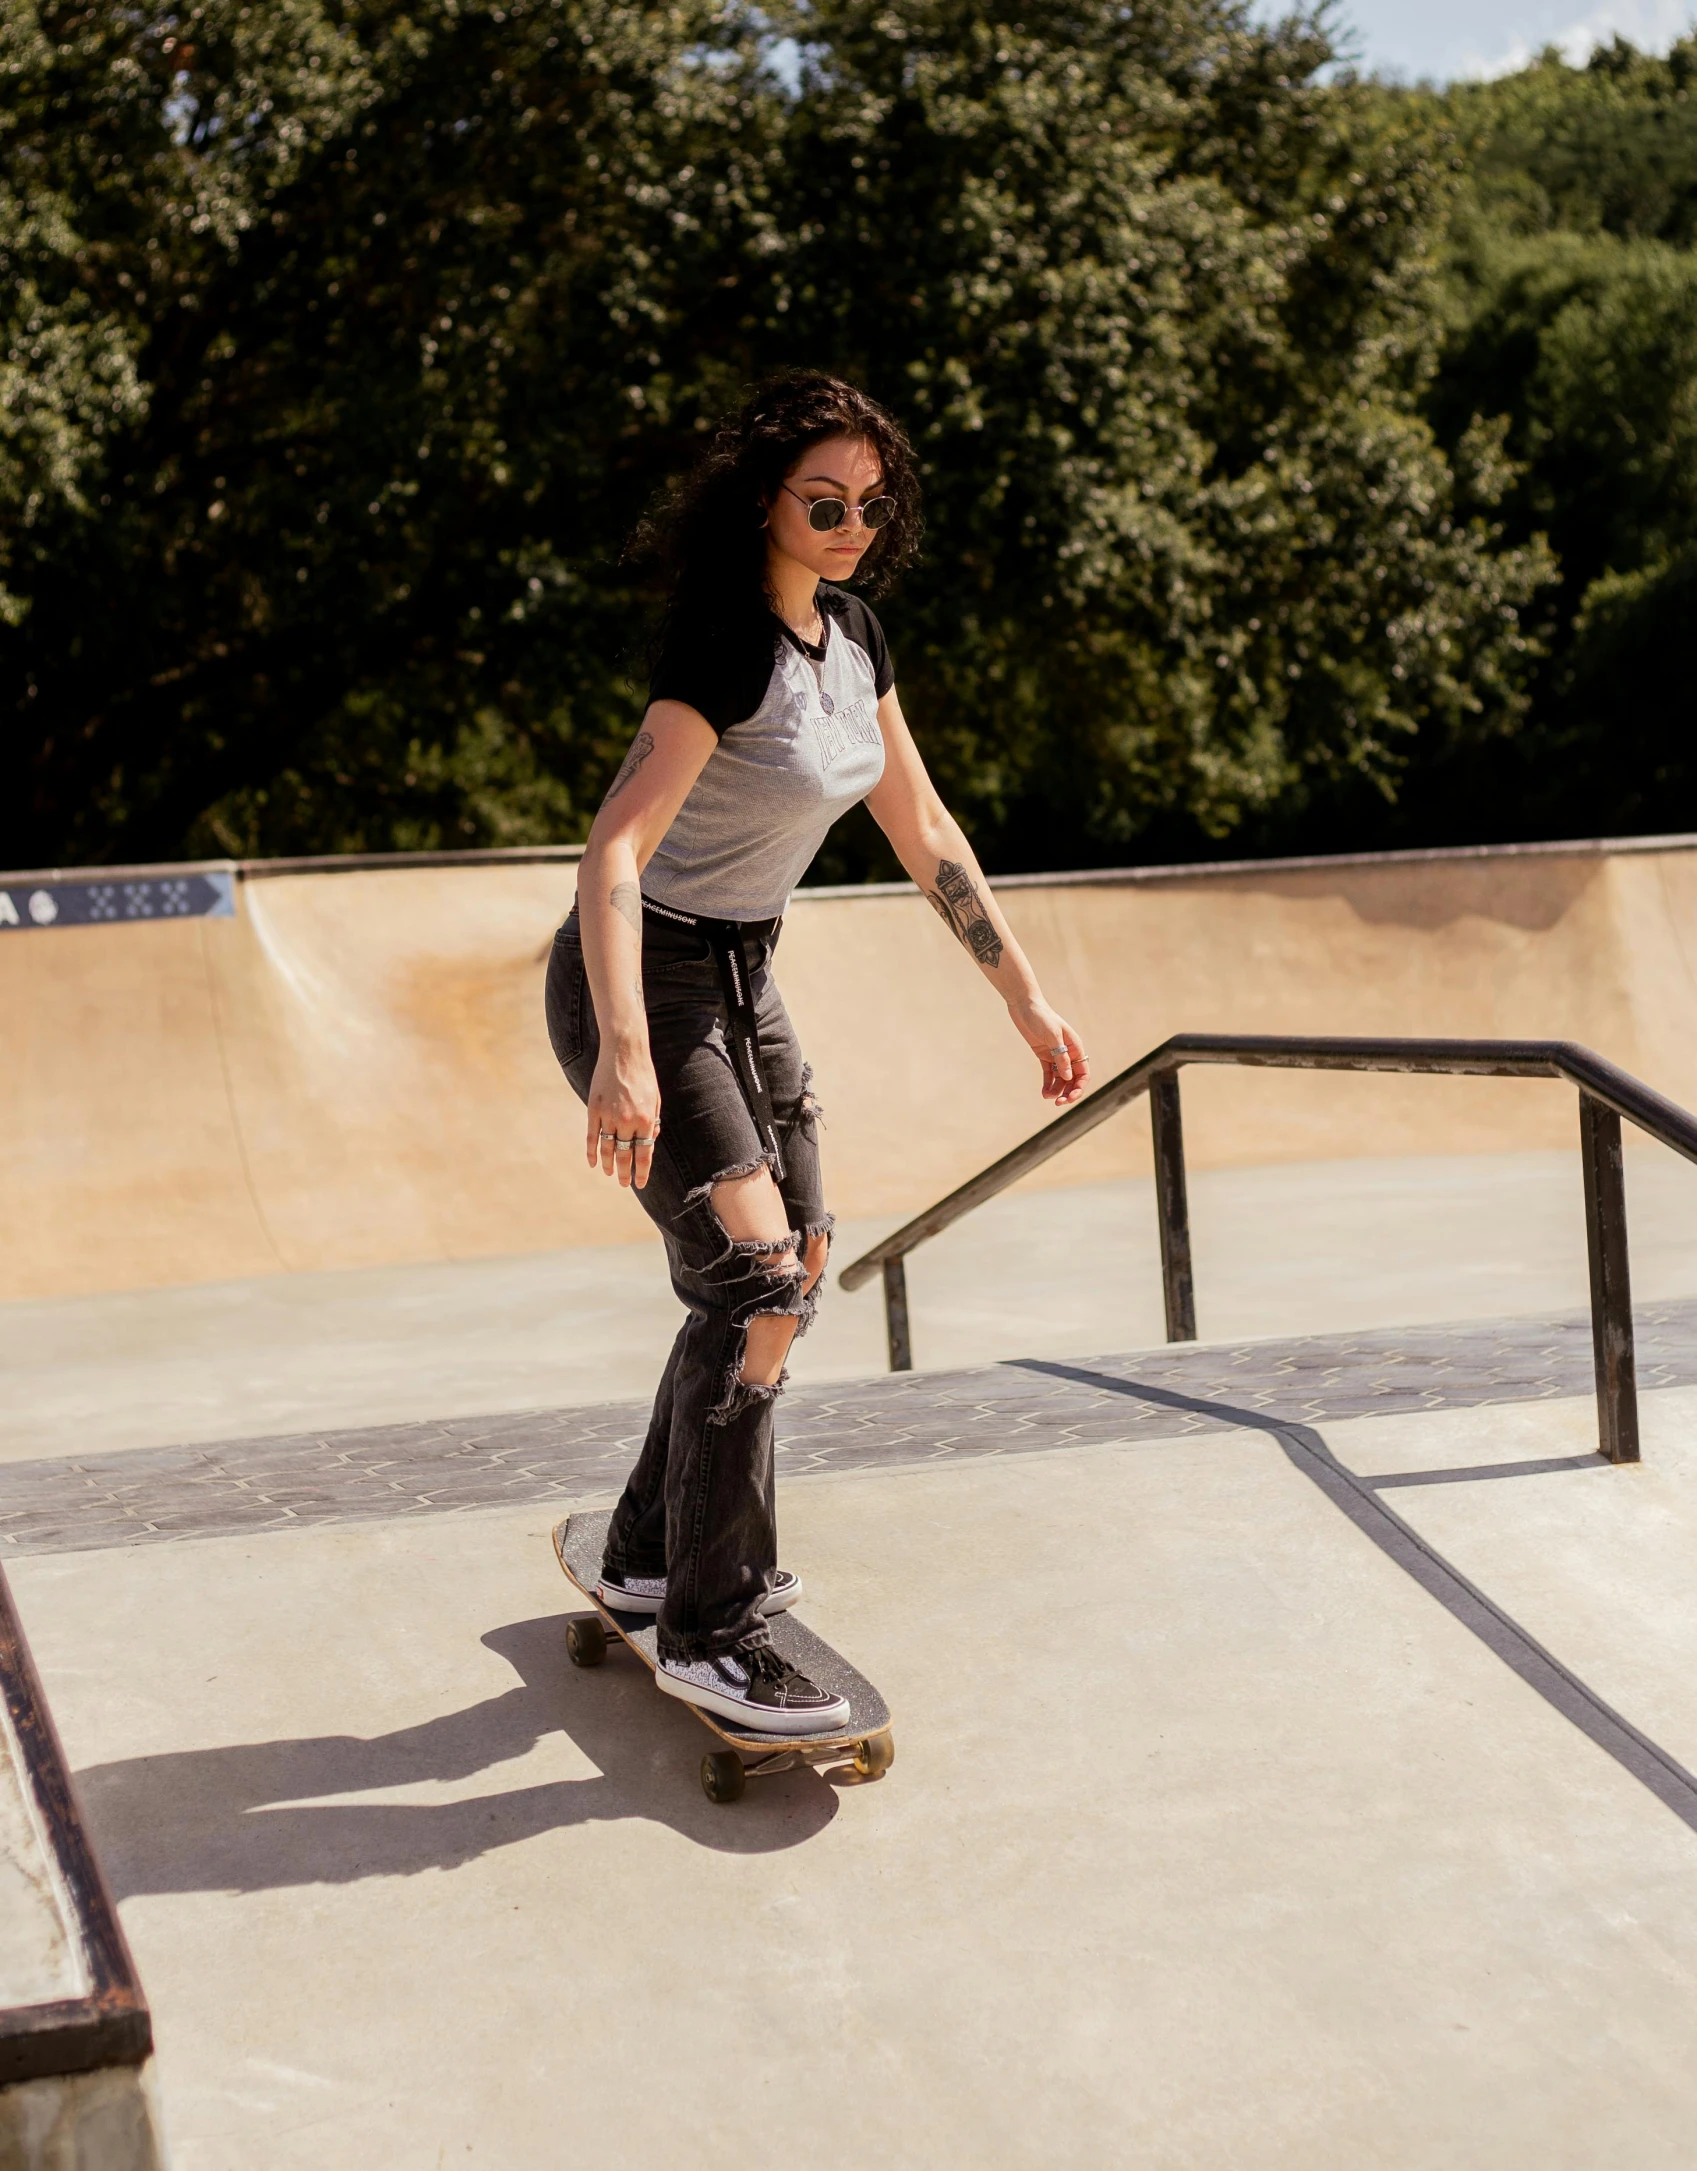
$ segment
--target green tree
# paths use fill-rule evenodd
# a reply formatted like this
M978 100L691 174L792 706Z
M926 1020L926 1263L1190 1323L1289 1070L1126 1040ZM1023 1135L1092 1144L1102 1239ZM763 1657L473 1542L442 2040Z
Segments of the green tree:
M150 19L108 9L63 13L5 0L34 38L14 89L11 174L32 203L55 194L84 306L118 321L140 392L105 441L100 485L43 522L7 670L15 718L0 797L4 857L145 856L173 851L478 842L580 829L630 703L619 680L631 628L609 549L678 448L666 435L663 331L687 315L708 347L716 257L691 250L692 227L737 225L741 145L759 133L752 43L706 8L646 9L561 0L330 8L309 0L221 0Z
M1348 777L1389 792L1417 742L1513 726L1526 647L1518 614L1548 570L1539 546L1499 549L1490 510L1507 479L1492 430L1476 430L1447 460L1417 408L1439 354L1429 240L1446 203L1446 142L1427 115L1314 79L1330 48L1305 20L1265 29L1239 11L1170 5L975 7L946 0L893 13L871 0L818 0L808 13L813 60L793 117L795 202L773 274L804 346L837 354L914 421L930 475L935 549L901 603L902 671L951 792L1001 866L1111 857L1170 836L1190 849Z
M1558 230L1661 240L1687 247L1697 240L1697 36L1678 41L1666 56L1645 55L1618 37L1577 68L1550 51L1522 70L1493 82L1456 86L1444 103L1470 145L1471 194L1489 223L1500 232L1524 235Z
M33 114L21 105L0 107L0 510L0 623L16 627L26 615L32 581L62 523L87 519L105 448L115 432L142 412L145 399L135 364L140 332L124 296L102 294L85 266L74 216L75 186L44 157L43 126L56 118L49 109ZM51 63L51 43L27 14L0 14L0 80L39 78Z
M1697 541L1697 252L1690 246L1697 200L1697 39L1657 61L1618 44L1576 69L1549 55L1514 79L1451 93L1449 104L1475 139L1471 182L1454 221L1449 268L1449 337L1428 405L1442 438L1453 443L1482 416L1500 418L1515 475L1502 510L1511 538L1548 537L1561 569L1533 621L1544 654L1533 682L1534 724L1489 769L1472 826L1507 835L1668 828L1697 823L1697 767L1691 757L1693 630L1689 607ZM1440 764L1416 792L1416 826L1439 824L1455 774Z
M933 549L888 616L909 704L944 781L998 864L1100 858L1285 820L1340 789L1390 794L1414 757L1514 730L1530 651L1522 615L1550 570L1535 532L1502 542L1495 507L1512 481L1491 407L1440 443L1422 410L1440 354L1433 253L1453 186L1453 146L1435 106L1317 80L1330 48L1307 20L1261 27L1233 0L1012 6L925 0L897 12L850 0L754 19L706 0L654 10L595 0L203 0L174 14L0 0L9 46L5 200L68 362L29 393L65 448L7 573L0 860L507 841L581 834L640 703L632 662L650 599L617 548L641 504L750 375L798 358L852 370L910 419L927 470ZM801 41L799 85L767 65L779 31ZM866 831L843 841L833 872L880 864Z

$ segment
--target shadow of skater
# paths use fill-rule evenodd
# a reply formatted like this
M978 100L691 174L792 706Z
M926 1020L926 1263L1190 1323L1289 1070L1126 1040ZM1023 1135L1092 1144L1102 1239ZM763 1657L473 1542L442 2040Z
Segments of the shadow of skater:
M78 1787L116 1897L195 1891L248 1891L449 1869L541 1834L591 1822L633 1818L662 1822L697 1843L730 1853L761 1853L803 1843L836 1815L838 1791L815 1772L801 1771L759 1781L733 1810L708 1803L696 1775L708 1736L685 1709L657 1695L646 1669L611 1652L604 1667L582 1674L566 1658L563 1614L517 1622L490 1631L480 1640L512 1665L523 1685L451 1714L371 1738L331 1735L171 1752L92 1766L76 1774ZM431 1803L324 1802L319 1798L470 1778L523 1756L554 1731L567 1734L598 1769L596 1775Z

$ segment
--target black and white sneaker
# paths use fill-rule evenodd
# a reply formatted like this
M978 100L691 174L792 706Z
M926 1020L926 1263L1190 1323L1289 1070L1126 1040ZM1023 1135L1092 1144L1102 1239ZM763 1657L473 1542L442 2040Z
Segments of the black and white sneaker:
M630 1575L617 1579L602 1574L596 1593L601 1602L616 1611L656 1615L660 1610L666 1590L665 1578ZM762 1613L769 1616L783 1611L794 1605L802 1594L801 1578L780 1568L775 1574L774 1586L762 1606Z
M835 1730L848 1724L851 1711L847 1700L817 1686L769 1647L693 1660L662 1659L656 1674L658 1686L666 1693L711 1712L715 1718L738 1729L784 1736L798 1736Z

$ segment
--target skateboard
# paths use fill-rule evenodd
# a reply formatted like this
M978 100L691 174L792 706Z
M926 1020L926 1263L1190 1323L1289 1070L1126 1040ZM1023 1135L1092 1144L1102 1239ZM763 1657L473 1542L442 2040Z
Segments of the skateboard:
M850 1762L863 1778L881 1777L891 1766L894 1754L889 1709L874 1685L788 1611L770 1617L772 1641L780 1655L818 1684L847 1698L851 1722L840 1731L795 1737L738 1731L696 1705L683 1705L725 1746L702 1757L701 1782L710 1801L729 1804L742 1796L747 1778L815 1765ZM655 1673L659 1669L655 1617L613 1610L596 1596L610 1514L598 1511L571 1515L553 1531L554 1548L565 1575L595 1605L594 1613L568 1616L566 1638L568 1657L579 1667L596 1667L606 1659L609 1629Z

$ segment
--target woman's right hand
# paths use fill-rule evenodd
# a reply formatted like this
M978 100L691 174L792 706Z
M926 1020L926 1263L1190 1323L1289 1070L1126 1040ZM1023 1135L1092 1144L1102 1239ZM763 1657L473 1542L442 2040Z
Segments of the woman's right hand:
M656 1076L646 1044L620 1050L603 1043L589 1090L586 1153L588 1163L627 1186L643 1187L647 1182L660 1125L660 1098ZM633 1141L621 1147L617 1141Z

